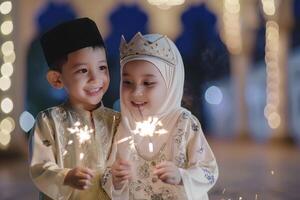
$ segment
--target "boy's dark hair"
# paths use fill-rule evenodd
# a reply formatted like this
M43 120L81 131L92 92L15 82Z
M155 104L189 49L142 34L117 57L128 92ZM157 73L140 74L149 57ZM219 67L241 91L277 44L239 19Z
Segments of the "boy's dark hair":
M62 23L58 25L42 35L40 42L47 62L50 69L60 71L62 66L67 60L67 55L70 53L86 47L91 47L95 48L97 47L101 47L105 48L103 40L101 35L94 21L88 18L80 18Z

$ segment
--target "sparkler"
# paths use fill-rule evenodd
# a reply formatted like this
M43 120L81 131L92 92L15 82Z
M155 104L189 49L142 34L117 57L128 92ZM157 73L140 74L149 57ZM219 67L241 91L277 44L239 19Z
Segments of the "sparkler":
M144 116L139 106L138 109L142 119L142 122L136 122L136 128L133 132L133 133L138 134L144 137L147 136L149 137L149 142L148 146L149 152L151 152L152 153L154 149L154 145L153 145L151 137L153 137L154 134L163 134L167 133L167 131L163 129L158 129L160 130L156 131L157 126L162 126L162 124L159 120L158 122L158 118L153 118L149 117L148 120L144 120Z
M90 141L91 137L91 135L94 131L93 129L89 129L87 125L86 125L83 127L81 127L81 123L78 121L76 122L75 122L73 127L67 129L70 133L71 134L75 134L79 142L79 144L80 146L89 141ZM81 161L84 157L84 153L82 152L80 152L79 157L79 158ZM71 145L75 142L73 140L69 140L67 143L67 145ZM66 149L63 154L63 156L66 156L67 152L68 153Z
M152 133L153 136L153 131L152 130L154 129L150 129L153 127L149 127L149 125L147 130L147 126L145 126L146 132L145 131L146 135L148 130L149 133L148 132L149 136L149 139L150 141L148 145L149 151L150 152L152 153L153 151L153 144L151 139L151 135L150 134ZM144 121L144 118L141 110L139 106L138 105L138 110L141 116L143 121ZM151 132L149 132L150 130Z

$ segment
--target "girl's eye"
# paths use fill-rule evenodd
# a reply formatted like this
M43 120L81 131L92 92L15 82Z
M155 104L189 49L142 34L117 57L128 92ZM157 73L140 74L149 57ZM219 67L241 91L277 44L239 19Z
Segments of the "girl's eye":
M102 70L106 70L107 68L107 66L103 65L104 66L99 66L99 69Z
M146 81L145 83L144 81L144 85L148 86L152 86L155 85L155 82L150 82Z
M77 70L76 73L87 73L87 69L79 69L81 70Z
M130 81L126 80L124 80L123 83L125 85L130 85L132 83Z

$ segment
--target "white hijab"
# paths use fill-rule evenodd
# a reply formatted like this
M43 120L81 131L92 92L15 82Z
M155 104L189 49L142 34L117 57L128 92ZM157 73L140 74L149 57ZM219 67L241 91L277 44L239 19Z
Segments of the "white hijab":
M176 60L176 65L171 64L157 57L148 55L134 55L125 57L121 61L121 76L124 65L129 62L135 60L144 60L150 62L155 65L160 72L166 84L167 88L167 93L165 97L165 100L157 113L153 113L153 117L158 118L162 125L164 130L168 132L163 136L154 136L152 140L154 144L154 154L160 149L159 147L164 143L165 143L170 133L172 133L175 127L179 117L183 111L190 112L185 109L181 107L181 102L183 93L184 81L184 68L182 58L176 46L170 39L166 38L171 47L171 50ZM124 137L129 135L127 134L133 132L131 131L136 129L136 122L142 121L140 117L136 115L127 108L122 98L122 90L120 90L121 114L122 118L116 135ZM162 35L156 34L149 34L142 37L151 42L156 41L157 39L162 37ZM139 144L139 146L143 146L149 139L137 136L138 137L134 136L135 140L134 142Z

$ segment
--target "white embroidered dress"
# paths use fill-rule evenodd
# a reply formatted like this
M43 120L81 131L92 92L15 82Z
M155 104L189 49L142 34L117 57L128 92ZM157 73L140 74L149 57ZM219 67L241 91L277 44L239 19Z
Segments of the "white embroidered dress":
M177 48L172 41L163 36L156 34L142 36L138 33L128 44L129 48L138 49L144 48L136 45L152 44L152 51L160 52L161 48L173 53L176 62L173 64L168 63L148 52L143 50L139 54L138 50L134 55L125 56L121 61L121 70L125 63L134 60L144 60L153 63L160 71L165 81L167 88L167 94L165 100L158 113L152 114L162 123L161 127L156 126L156 131L162 127L168 134L155 134L150 138L134 134L137 124L135 123L142 119L125 106L121 97L121 110L122 118L114 142L108 165L111 165L117 157L129 160L132 167L132 178L124 184L123 188L119 190L115 190L112 184L111 170L108 167L102 179L102 183L103 187L113 200L183 200L187 199L192 200L204 200L208 199L207 191L215 184L218 177L218 169L216 161L212 151L202 131L199 121L187 110L181 107L181 101L183 92L184 74L182 59ZM153 173L154 166L163 161L172 161L179 169L182 180L182 184L176 185L167 184L158 179ZM150 140L153 144L153 152L149 151L148 147ZM121 43L121 53L128 50L123 48Z

